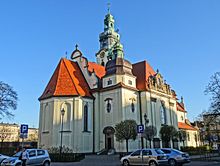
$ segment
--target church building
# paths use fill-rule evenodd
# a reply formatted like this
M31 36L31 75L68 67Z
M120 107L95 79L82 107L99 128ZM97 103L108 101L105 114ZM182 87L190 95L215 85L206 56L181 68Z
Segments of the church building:
M162 125L173 125L178 131L178 101L176 93L164 79L160 72L153 69L147 61L138 62L133 64L127 60L123 50L123 46L120 41L120 35L115 29L115 20L109 11L104 20L104 30L99 36L100 48L96 54L96 62L90 62L82 53L77 46L71 55L70 59L62 58L55 70L49 82L40 98L39 146L47 148L54 147L59 147L62 139L62 145L71 149L75 152L82 153L90 153L99 152L105 149L115 149L117 153L126 151L126 143L117 141L115 135L115 125L122 121L130 119L134 120L139 124L145 124L144 114L149 120L148 125L152 125L156 127L157 133L152 142L152 147L163 147L159 132ZM130 139L129 143L129 152L140 147L140 137L134 141Z

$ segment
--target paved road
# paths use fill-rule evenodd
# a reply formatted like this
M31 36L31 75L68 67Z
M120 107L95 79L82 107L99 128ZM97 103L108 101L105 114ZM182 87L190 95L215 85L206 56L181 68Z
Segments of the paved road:
M68 163L52 163L51 166L64 166L62 165L69 166L120 166L120 164L119 157L117 155L111 156L102 155L98 156L94 155L87 155L85 159L80 162ZM212 161L192 161L191 163L183 165L186 166L220 166L220 162Z

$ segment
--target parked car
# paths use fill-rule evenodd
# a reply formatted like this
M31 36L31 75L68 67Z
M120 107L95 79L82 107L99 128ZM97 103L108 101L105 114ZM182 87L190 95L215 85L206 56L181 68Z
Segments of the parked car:
M159 149L143 149L141 150L137 150L128 155L125 156L120 159L122 160L120 160L123 166L136 165L147 165L152 166L167 165L168 163L167 156Z
M2 161L10 157L2 154L0 154L0 163L2 163Z
M47 150L37 149L27 149L28 156L28 160L26 162L27 165L37 166L38 165L49 166L51 161L48 153ZM21 166L22 163L20 159L19 159L22 153L21 151L10 157L4 160L1 164L1 166Z
M168 162L170 166L181 166L185 163L190 163L191 160L190 159L189 154L175 149L167 148L163 148L161 149L166 155L167 153L168 158Z

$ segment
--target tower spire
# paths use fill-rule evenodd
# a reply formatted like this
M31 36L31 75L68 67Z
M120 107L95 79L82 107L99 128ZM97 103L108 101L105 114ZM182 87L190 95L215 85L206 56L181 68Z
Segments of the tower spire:
M100 49L96 55L97 59L97 63L103 65L104 67L106 63L111 60L115 59L119 57L122 58L124 57L123 46L120 42L120 36L117 29L116 31L115 28L115 21L113 16L110 12L110 3L107 4L108 9L108 13L105 15L104 22L104 31L99 35Z

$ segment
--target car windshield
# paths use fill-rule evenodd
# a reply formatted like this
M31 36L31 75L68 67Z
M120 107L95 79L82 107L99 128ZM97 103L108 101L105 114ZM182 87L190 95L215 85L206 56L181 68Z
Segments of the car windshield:
M21 152L17 152L17 153L12 156L14 157L20 157L22 152L20 151Z
M155 149L156 153L159 154L164 154L164 152L163 151L159 149Z
M177 153L182 153L180 154L184 153L178 150L174 149L173 149L173 151Z

